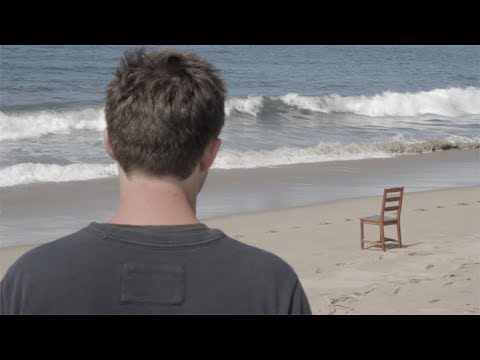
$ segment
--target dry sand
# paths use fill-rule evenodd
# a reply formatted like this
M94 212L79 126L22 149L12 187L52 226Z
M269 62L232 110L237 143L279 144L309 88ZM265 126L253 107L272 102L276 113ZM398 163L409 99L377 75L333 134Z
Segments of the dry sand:
M337 201L310 206L232 216L208 220L206 225L223 229L229 235L243 242L265 249L278 255L290 263L300 277L310 302L314 314L480 314L480 187L467 187L427 192L409 193L406 188L402 213L402 236L405 247L400 250L395 243L388 243L385 254L376 245L362 251L360 247L358 218L378 213L381 202L381 196ZM0 278L15 259L33 246L0 248ZM366 238L378 240L378 227L366 225ZM395 226L386 227L386 236L394 237Z
M387 250L384 254L378 246L373 246L364 251L360 249L360 229L358 218L378 213L382 197L361 198L286 210L229 217L208 222L209 226L222 227L239 240L278 254L293 266L299 275L308 297L314 314L480 314L480 186L437 191L405 194L402 216L402 239L405 247L401 249L394 243L387 243ZM366 225L366 238L377 240L379 236L379 227ZM395 226L388 226L386 236L395 237Z

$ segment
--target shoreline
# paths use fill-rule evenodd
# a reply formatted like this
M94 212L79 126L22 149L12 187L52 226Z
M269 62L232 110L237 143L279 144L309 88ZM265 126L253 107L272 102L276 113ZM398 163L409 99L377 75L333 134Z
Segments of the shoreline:
M268 214L273 214L285 211L304 210L314 209L320 206L327 205L337 204L339 205L345 202L349 202L357 200L378 199L380 206L383 195L383 189L379 189L379 194L377 195L351 197L332 200L324 201L302 205L283 208L277 208L269 210L263 210L232 214L203 219L203 221L208 222L227 219L236 217L249 216ZM432 194L446 192L454 190L467 190L480 191L480 184L476 185L472 185L456 187L448 187L431 190L412 191L404 194L409 194Z
M406 193L480 185L480 150L454 150L386 159L373 159L290 165L268 168L225 170L212 170L198 199L197 214L201 221L224 217L326 203L337 200L381 195L385 187L404 186ZM72 232L81 227L88 225L91 221L106 222L118 207L118 178L110 178L87 181L52 183L39 183L14 187L0 188L0 248L6 246L43 243Z
M276 254L289 263L297 273L307 294L314 314L480 314L480 224L480 185L430 191L405 193L402 214L402 239L405 246L402 250L395 245L387 242L387 250L384 254L378 246L372 246L360 251L359 230L359 218L377 213L381 205L381 195L345 199L304 206L260 212L225 216L203 221L210 227L220 228L233 238ZM36 246L0 247L0 279L9 266L23 253ZM378 237L378 227L366 226L366 237ZM386 228L386 236L395 231L393 226Z

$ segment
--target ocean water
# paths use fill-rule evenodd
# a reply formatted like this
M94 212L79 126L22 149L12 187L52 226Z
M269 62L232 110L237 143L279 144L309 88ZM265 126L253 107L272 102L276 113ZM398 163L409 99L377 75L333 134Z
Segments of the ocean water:
M222 133L223 145L213 168L226 170L373 158L385 158L408 154L426 153L451 147L474 148L480 146L480 46L168 46L194 51L220 68L229 92L226 104L226 125ZM105 88L111 79L122 53L132 46L0 46L0 187L32 183L84 180L115 176L116 167L104 151L102 131L105 127L103 104Z

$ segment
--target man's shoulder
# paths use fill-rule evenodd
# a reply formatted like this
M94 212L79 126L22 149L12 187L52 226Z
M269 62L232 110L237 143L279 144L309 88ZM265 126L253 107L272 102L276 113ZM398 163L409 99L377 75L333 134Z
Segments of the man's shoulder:
M285 275L294 278L298 278L292 267L283 259L279 256L269 251L250 245L227 236L226 236L232 249L232 255L240 257L251 267L253 267L261 271L273 272L281 275Z
M67 259L69 253L75 251L75 248L83 243L83 241L91 239L95 235L83 227L82 229L53 241L37 246L27 251L16 260L10 268L8 272L26 270L26 269L33 270L38 267L43 267L47 264L51 264L58 260Z

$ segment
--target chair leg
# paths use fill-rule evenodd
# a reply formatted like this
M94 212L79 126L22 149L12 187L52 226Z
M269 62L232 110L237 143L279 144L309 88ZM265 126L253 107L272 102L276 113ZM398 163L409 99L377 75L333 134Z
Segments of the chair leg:
M397 227L397 234L400 248L404 248L403 247L401 239L401 235L400 224L398 221L396 225Z
M385 242L384 231L384 227L382 223L380 226L380 238L382 249L385 253Z
M360 225L361 229L361 249L364 250L364 244L363 239L364 241L364 223L361 221Z

